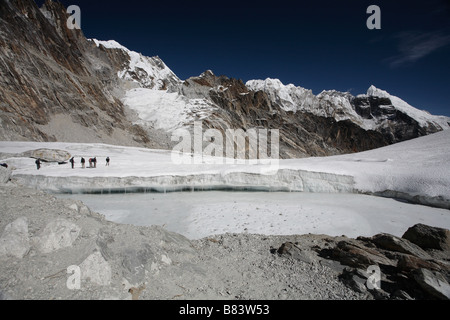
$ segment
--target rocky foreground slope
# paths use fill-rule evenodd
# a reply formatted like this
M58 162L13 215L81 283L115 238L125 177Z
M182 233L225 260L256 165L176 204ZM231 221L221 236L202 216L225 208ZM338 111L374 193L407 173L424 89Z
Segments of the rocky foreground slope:
M450 231L421 225L409 229L402 238L382 234L369 238L354 239L316 235L269 236L245 234L226 234L193 241L159 227L140 227L110 223L79 201L59 200L45 193L9 182L0 186L2 213L0 223L0 299L159 299L164 300L207 299L266 299L270 300L287 299L343 300L352 299L450 299ZM380 282L366 271L380 267ZM0 168L4 182L10 173L5 169ZM368 284L367 280L372 280L375 287Z

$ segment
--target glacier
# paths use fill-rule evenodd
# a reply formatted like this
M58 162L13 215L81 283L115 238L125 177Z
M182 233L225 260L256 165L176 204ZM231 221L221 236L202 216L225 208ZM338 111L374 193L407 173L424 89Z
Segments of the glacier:
M127 91L121 101L132 110L136 111L139 119L134 123L144 126L150 125L157 129L163 129L170 132L183 127L196 120L202 120L208 118L217 107L209 101L205 99L189 99L175 92L170 92L167 90L158 90L143 88L136 88Z
M212 164L205 158L203 163L188 165L175 164L171 160L171 151L115 146L102 144L15 142L0 142L0 153L8 157L1 159L13 168L13 178L22 184L47 190L56 193L162 192L186 190L223 190L227 189L308 192L347 193L369 194L403 199L411 202L450 209L450 131L446 130L438 133L374 150L359 153L328 157L280 160L277 170L267 170L267 166L235 163L231 164ZM78 162L75 169L71 170L69 164L63 165L48 163L43 165L41 170L37 171L33 159L13 156L27 151L41 148L61 149L69 152ZM99 161L98 169L81 169L79 162L81 156L87 158L96 156ZM106 167L102 162L107 157L111 157L111 167Z
M377 233L386 232L399 236L414 223L422 223L450 229L450 158L450 131L446 131L382 148L365 152L331 157L280 160L278 170L271 171L260 165L232 164L213 164L206 159L203 164L177 165L171 162L171 151L97 144L32 142L0 142L0 159L13 169L12 178L16 183L54 193L58 197L82 200L92 209L104 215L107 219L118 223L138 225L159 225L192 239L229 232L274 235L315 233L354 236L372 236ZM41 170L37 171L33 159L20 156L31 150L42 148L65 150L76 158L75 170L69 164L43 163ZM78 159L97 156L97 168L82 169ZM111 166L105 166L105 157L111 157Z

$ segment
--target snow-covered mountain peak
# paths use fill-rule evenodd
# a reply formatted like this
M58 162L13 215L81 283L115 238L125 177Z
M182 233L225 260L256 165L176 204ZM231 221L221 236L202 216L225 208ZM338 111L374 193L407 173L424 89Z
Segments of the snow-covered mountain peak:
M370 96L378 97L383 98L390 98L391 96L389 93L383 90L377 88L373 85L371 85L367 92L367 95Z
M121 49L128 52L130 50L123 46L121 44L114 40L102 41L100 41L96 39L88 39L92 41L97 45L95 46L100 47L100 45L101 45L108 49Z
M256 91L264 91L270 97L272 101L278 104L283 110L288 111L296 112L300 110L303 110L313 103L312 100L314 96L311 90L308 90L301 87L297 87L292 84L285 85L278 79L268 78L264 80L251 80L247 81L246 85L249 90Z
M325 90L316 96L309 90L291 84L285 85L278 79L267 78L266 80L250 80L246 84L249 90L258 91L264 91L274 103L278 104L284 111L301 112L306 112L314 114L318 116L335 118L337 121L350 120L366 130L375 130L392 126L393 122L398 121L402 114L417 122L420 127L433 132L443 129L449 129L450 118L446 117L435 116L423 110L419 110L397 97L392 95L385 91L378 88L373 85L367 90L367 94L362 94L355 97L347 92L342 92L334 90ZM370 103L369 99L376 100Z
M181 83L181 81L163 61L158 57L148 57L134 51L130 50L116 41L112 40L106 41L100 41L96 39L89 39L98 47L103 47L112 58L113 61L117 61L118 77L123 80L131 81L137 83L140 87L144 88L161 90L165 90L169 87ZM125 62L122 56L117 57L113 52L115 50L119 50L125 54Z
M211 70L206 70L206 71L202 73L199 77L210 77L215 75L213 71Z
M385 98L389 99L394 107L399 111L409 116L417 121L422 127L427 127L431 124L445 130L450 128L449 121L450 123L450 118L448 117L431 115L428 111L418 109L412 106L400 98L396 96L390 94L386 91L379 89L372 85L367 92L367 96L370 97Z
M260 90L264 91L269 90L275 90L279 91L283 90L297 88L292 84L284 85L281 80L278 79L268 78L264 80L249 80L246 84L246 85L250 90L254 90L256 91Z

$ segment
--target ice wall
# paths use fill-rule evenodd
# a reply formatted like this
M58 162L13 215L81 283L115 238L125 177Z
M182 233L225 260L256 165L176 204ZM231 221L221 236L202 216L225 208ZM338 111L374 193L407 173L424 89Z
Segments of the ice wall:
M349 176L298 170L279 170L275 175L264 175L241 172L233 172L225 174L168 175L149 177L83 177L79 176L65 177L18 174L14 176L15 180L24 185L34 187L55 193L121 193L144 192L167 192L191 190L196 191L209 190L286 191L297 192L354 193L354 178Z
M147 177L93 177L79 176L67 177L19 174L14 175L14 180L24 185L41 189L51 193L82 194L145 193L162 192L197 191L209 191L213 190L228 191L308 192L319 193L354 193L365 194L397 199L439 208L450 209L450 199L440 196L432 196L424 194L409 193L397 190L371 191L358 188L354 177L345 175L299 170L282 169L273 175L265 175L253 173L235 172L224 174L211 174L203 173L188 175L166 175Z

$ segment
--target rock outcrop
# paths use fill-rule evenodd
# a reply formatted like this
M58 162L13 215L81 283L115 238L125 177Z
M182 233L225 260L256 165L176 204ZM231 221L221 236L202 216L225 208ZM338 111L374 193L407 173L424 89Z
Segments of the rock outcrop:
M114 73L107 56L87 41L81 30L67 28L66 23L68 16L63 4L47 0L40 10L33 0L12 0L0 2L0 111L0 140L20 140L53 141L57 140L110 142L114 144L136 145L148 143L149 139L145 133L126 119L124 106L112 93L118 79Z
M438 243L443 243L449 230L423 225L416 225L409 229L402 238L387 234L378 234L372 237L361 237L354 239L326 237L323 243L312 248L320 256L326 259L337 261L346 268L342 270L340 278L348 286L361 293L369 293L376 299L450 299L450 250L444 246L437 249L430 249L429 242L425 241L416 245L408 240L416 232L429 235L434 235L433 239L439 239ZM299 254L296 246L289 244L283 244L277 252L282 255L287 255L303 261L304 254ZM378 270L377 286L369 287L368 282L375 276L369 270Z
M40 159L47 162L56 162L60 163L68 161L71 157L71 154L68 152L63 150L47 149L39 149L35 150L31 150L21 155L23 157L28 157L36 159Z
M403 238L408 240L413 243L423 248L429 249L433 249L437 250L446 251L450 250L450 231L446 229L440 228L434 228L421 224L417 224L407 230L403 236Z

